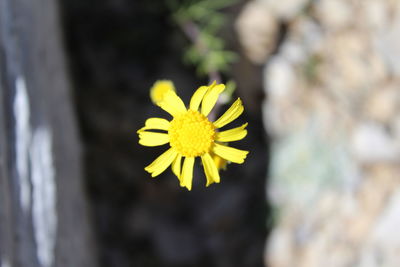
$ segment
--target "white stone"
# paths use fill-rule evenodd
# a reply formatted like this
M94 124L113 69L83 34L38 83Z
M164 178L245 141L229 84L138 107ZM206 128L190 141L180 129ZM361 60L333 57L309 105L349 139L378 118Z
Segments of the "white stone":
M398 85L394 84L393 86L392 84L381 88L377 88L372 92L368 96L368 98L365 104L365 113L372 119L378 121L382 123L391 123L397 112L397 108L400 103L400 94L398 89Z
M255 64L264 64L267 58L274 49L275 49L278 31L278 23L275 17L271 13L265 3L258 1L248 2L241 12L236 22L236 31L238 32L239 40L247 57Z
M284 20L288 20L292 19L300 14L303 10L309 1L310 0L278 0L280 1L274 0L258 0L266 3L275 16L279 18Z
M400 240L398 235L392 235L398 231L400 223L400 191L398 190L388 201L386 208L383 212L382 216L380 216L375 228L372 233L372 242L377 242L381 243L381 247L386 247L386 249L395 248L399 250L400 248ZM399 267L400 265L400 257L399 259Z
M392 139L389 135L385 130L383 126L376 123L365 123L358 126L354 131L352 139L352 150L355 157L360 161L366 163L380 162L389 161L396 162L400 160L400 144L396 140Z
M307 59L307 55L304 46L303 47L300 43L293 41L288 41L283 44L281 48L282 54L282 56L286 59L292 64L299 64L303 63Z
M266 251L266 262L269 262L268 266L291 266L291 261L293 256L291 252L293 251L293 243L292 236L288 229L282 228L276 228L270 235L268 245Z
M324 29L320 25L313 21L308 19L301 19L297 20L293 27L292 37L289 37L288 40L292 38L301 43L302 47L305 51L307 56L309 56L319 51L323 48L323 41L325 36Z
M362 22L367 29L371 31L371 30L378 31L384 31L389 24L389 18L387 2L380 0L367 0L362 2L362 7L364 15L365 16L363 21Z
M288 97L292 92L294 90L296 78L293 66L285 58L277 56L274 56L270 61L266 68L264 76L265 78L265 86L268 97L273 101L278 98Z
M345 0L321 0L316 2L316 15L319 19L325 28L334 31L345 27L350 25L354 15L352 10L349 1Z
M389 26L382 32L375 37L374 42L376 48L385 62L388 68L393 75L398 76L400 75L400 64L398 64L400 60L400 15L396 21L392 23L390 28Z
M398 189L388 201L385 209L379 217L374 227L371 232L368 242L363 248L361 258L361 265L359 266L365 267L374 266L372 267L389 266L400 266L400 259L399 255L400 247L400 240L397 234L400 223L400 192Z

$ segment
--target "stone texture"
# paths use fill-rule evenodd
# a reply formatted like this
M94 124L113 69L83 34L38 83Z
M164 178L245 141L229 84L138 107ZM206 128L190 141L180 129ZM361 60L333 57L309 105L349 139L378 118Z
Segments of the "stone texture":
M271 267L308 266L357 267L400 266L400 237L395 234L400 221L400 182L398 178L400 158L400 67L400 2L392 0L357 0L279 1L264 0L250 2L266 9L277 23L287 23L286 32L280 32L283 38L274 54L269 54L264 68L264 87L267 97L263 110L265 128L273 140L270 171L267 192L275 211L275 226L267 242L265 254L265 264ZM253 31L244 26L240 32ZM259 39L273 37L267 34ZM246 43L249 51L251 46Z
M278 31L278 23L269 9L263 2L258 1L254 1L245 6L238 17L236 24L236 28L244 50L244 52L251 61L257 64L264 64L268 55L275 49Z

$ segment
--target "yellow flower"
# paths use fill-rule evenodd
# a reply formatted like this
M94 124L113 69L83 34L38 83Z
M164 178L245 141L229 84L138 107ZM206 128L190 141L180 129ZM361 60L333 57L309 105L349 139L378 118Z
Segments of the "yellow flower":
M216 130L231 122L241 115L244 109L239 97L232 105L220 118L213 122L209 121L207 117L217 101L219 96L226 87L222 84L215 84L215 82L209 86L202 86L193 94L188 110L180 97L179 98L173 90L166 91L161 101L156 104L173 116L171 121L161 118L150 118L146 120L145 126L138 131L140 144L146 146L159 146L169 143L170 148L161 155L144 169L154 177L162 173L171 165L173 173L178 177L181 186L191 190L192 186L193 168L196 157L200 157L203 165L207 181L206 187L213 183L220 183L220 178L218 168L212 155L216 155L222 159L228 161L241 164L247 156L248 152L224 145L224 142L230 142L243 139L247 134L246 123L241 126L229 130L221 131Z
M156 104L161 101L162 101L166 92L171 90L175 92L175 88L173 82L168 80L161 80L156 82L155 82L151 89L150 90L150 96L153 103Z
M211 156L218 170L222 169L225 170L226 170L226 167L228 163L228 161L217 155L213 153L210 153Z

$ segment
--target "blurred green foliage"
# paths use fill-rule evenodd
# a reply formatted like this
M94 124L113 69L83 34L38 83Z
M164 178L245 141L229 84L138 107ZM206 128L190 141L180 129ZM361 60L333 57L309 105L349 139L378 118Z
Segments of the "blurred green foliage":
M169 0L168 3L172 13L172 19L183 31L192 42L186 49L184 53L184 62L195 66L199 75L207 75L213 72L228 72L230 68L230 64L234 62L237 57L235 53L225 49L225 41L218 35L224 25L228 21L226 16L221 10L234 4L237 0L187 0L183 1L175 0Z

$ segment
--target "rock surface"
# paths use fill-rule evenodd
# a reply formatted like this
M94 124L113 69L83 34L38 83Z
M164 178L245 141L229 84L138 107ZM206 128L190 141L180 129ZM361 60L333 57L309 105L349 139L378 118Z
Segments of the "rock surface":
M281 1L258 0L249 3L260 7L254 14L268 13L274 22L256 31L267 34L259 39L275 37L268 36L270 26L284 22L288 26L276 53L268 54L264 74L264 86L267 100L264 104L264 121L268 134L273 137L271 170L269 175L268 196L275 210L275 226L267 243L265 255L265 265L272 267L311 267L315 266L350 267L400 266L400 236L395 234L400 221L400 133L399 129L400 89L400 64L400 2L389 0L325 0L300 3L305 1ZM247 41L241 40L247 51L255 51ZM284 15L276 10L287 10L291 15ZM255 29L240 28L244 33ZM263 43L273 43L277 40L267 40Z

